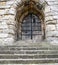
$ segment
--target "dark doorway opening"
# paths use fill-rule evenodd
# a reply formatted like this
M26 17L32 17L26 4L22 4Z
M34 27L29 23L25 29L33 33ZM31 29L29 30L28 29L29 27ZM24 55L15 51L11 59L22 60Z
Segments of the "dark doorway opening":
M21 23L21 31L19 35L19 39L24 40L28 39L32 39L36 37L34 36L38 36L39 38L40 34L42 37L42 31L41 22L39 18L35 15L31 13L29 15L28 13L28 17L27 15Z

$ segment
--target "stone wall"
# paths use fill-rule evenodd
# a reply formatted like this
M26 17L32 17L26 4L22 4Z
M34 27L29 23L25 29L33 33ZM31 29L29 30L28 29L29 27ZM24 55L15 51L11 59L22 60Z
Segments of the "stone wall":
M46 40L47 40L53 44L57 44L56 43L58 44L58 30L57 29L58 25L57 20L58 22L58 1L56 0L46 0L48 4L45 8L45 13L44 11L45 15L45 19L46 29Z
M0 45L14 45L12 43L15 42L16 39L16 31L17 31L17 21L15 20L15 15L16 15L16 7L17 7L17 5L19 2L22 2L20 0L0 0ZM46 9L44 10L44 14L45 14L45 37L46 37L46 39L49 42L54 44L55 43L55 44L58 44L58 1L57 0L40 0L40 2L41 4L44 3L43 5L44 7ZM36 0L37 2L38 0ZM44 2L46 2L44 3ZM46 3L46 4L45 4Z
M13 0L0 0L0 42L2 45L6 44L4 45L8 45L9 42L9 45L13 45L11 44L13 43L15 39L15 36L16 32L15 34L16 29L16 25L15 16L15 7L12 5L16 2Z

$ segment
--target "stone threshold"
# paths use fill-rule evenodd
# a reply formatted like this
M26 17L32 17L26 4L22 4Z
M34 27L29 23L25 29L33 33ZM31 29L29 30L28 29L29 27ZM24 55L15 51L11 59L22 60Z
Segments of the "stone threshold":
M58 63L45 63L43 64L0 64L1 65L58 65Z

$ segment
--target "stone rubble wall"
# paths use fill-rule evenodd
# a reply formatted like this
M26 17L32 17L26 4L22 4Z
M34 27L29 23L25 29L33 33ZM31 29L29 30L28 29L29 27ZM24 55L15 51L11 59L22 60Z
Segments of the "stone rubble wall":
M16 7L19 1L20 3L20 0L0 0L0 45L14 45L12 43L15 41L16 37L17 23L15 20L16 11ZM45 27L46 39L47 41L53 43L57 43L58 45L58 0L44 0L47 2L47 6L46 4L44 12L45 16L45 24L46 26L45 25L46 29ZM45 2L43 0L40 1L43 2L41 1ZM37 1L38 1L39 0L37 0Z
M13 5L15 2L15 0L0 0L0 43L3 45L12 45L12 43L13 43L15 39L15 36L16 32L15 34L16 29L16 25L15 16L15 7Z
M49 40L47 41L53 44L58 44L58 1L56 0L46 0L48 4L45 8L45 13L44 11L45 15L45 18L46 30L45 29L46 35L46 40Z

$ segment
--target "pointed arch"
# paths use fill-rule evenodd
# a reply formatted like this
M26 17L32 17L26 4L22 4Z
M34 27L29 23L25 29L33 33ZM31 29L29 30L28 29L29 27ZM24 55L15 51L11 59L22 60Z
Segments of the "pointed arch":
M16 8L17 12L16 10L16 19L19 24L19 26L22 24L20 24L26 16L30 13L34 14L35 15L39 18L40 18L41 22L42 30L42 37L45 38L45 29L44 16L45 18L44 13L40 4L39 3L40 6L38 8L35 1L32 0L28 2L26 1L24 2ZM19 27L18 26L18 28L19 28Z
M42 8L44 7L39 2L37 6L37 2L33 1L33 0L30 0L30 2L26 0L26 1L22 2L20 5L18 5L18 7L16 8L16 18L17 18L17 20L20 20L22 16L25 16L25 13L27 13L26 16L28 13L32 13L34 14L41 17L40 18L42 18L42 20L44 20L44 14ZM38 5L39 5L39 6ZM37 7L38 6L38 7Z

